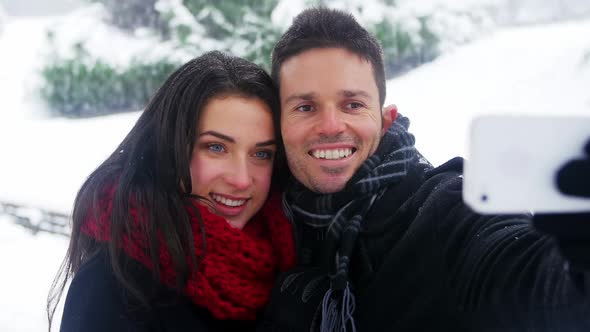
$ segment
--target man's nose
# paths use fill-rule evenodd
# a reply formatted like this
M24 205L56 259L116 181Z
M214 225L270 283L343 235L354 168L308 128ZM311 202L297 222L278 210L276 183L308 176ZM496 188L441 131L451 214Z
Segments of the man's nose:
M318 129L319 133L328 136L333 136L337 135L341 133L345 130L345 123L341 113L336 107L327 107L320 111L320 116L318 125Z

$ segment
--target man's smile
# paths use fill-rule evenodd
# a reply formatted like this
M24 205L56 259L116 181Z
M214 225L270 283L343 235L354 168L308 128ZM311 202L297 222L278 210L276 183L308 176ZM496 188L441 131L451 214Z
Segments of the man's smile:
M335 148L333 149L313 149L308 152L308 154L317 159L337 160L346 158L356 152L356 148Z

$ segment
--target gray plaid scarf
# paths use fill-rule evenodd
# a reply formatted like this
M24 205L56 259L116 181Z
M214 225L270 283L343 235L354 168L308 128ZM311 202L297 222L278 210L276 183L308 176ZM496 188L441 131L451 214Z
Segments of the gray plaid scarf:
M285 210L291 219L308 224L313 227L326 229L326 248L336 250L334 274L330 275L330 288L326 293L322 302L322 314L321 331L346 331L348 325L355 332L354 321L352 317L354 310L354 296L349 287L348 277L349 261L364 219L374 202L390 187L403 179L411 165L424 161L414 147L414 136L408 132L409 120L400 115L383 137L375 153L366 160L348 182L342 191L331 194L319 194L310 191L298 182L289 188L284 197Z

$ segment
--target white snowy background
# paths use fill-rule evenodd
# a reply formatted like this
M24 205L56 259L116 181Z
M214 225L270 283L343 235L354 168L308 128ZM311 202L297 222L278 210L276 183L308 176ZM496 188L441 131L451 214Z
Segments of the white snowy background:
M456 155L464 155L466 130L472 117L481 113L577 114L590 115L590 19L588 1L527 0L518 2L525 10L514 7L517 0L498 7L508 9L497 16L498 25L484 32L468 44L451 48L437 59L387 83L387 103L395 103L403 114L410 117L418 148L433 164L439 164ZM59 0L60 9L52 11L49 5L44 13L34 9L37 1L0 1L0 164L0 200L69 214L76 192L85 178L119 143L138 117L139 112L90 119L74 120L48 117L46 108L35 93L39 83L38 72L44 56L45 28L67 23L75 33L85 29L95 29L93 46L115 61L134 48L141 47L142 41L128 40L91 19L92 9L65 10L75 1ZM16 224L8 216L0 215L0 331L43 331L47 329L45 303L49 286L65 253L67 245L67 237L40 233L36 235ZM491 0L421 0L411 7L413 11L432 11L441 6L453 8L495 3ZM283 1L272 17L283 22L300 8L300 3ZM450 29L458 36L473 34L473 31L463 31L459 22ZM570 3L569 19L563 20L563 3ZM571 8L576 5L578 11L572 13ZM40 16L49 12L53 16Z

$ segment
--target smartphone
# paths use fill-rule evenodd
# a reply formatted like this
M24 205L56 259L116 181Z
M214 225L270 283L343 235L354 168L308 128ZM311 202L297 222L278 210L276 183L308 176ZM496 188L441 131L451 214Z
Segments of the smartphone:
M590 138L590 116L535 116L485 115L474 118L469 129L464 174L463 200L475 211L484 214L525 213L556 213L590 211L590 198L567 196L559 192L556 185L556 173L565 163L572 159L588 158L584 153L584 146Z

